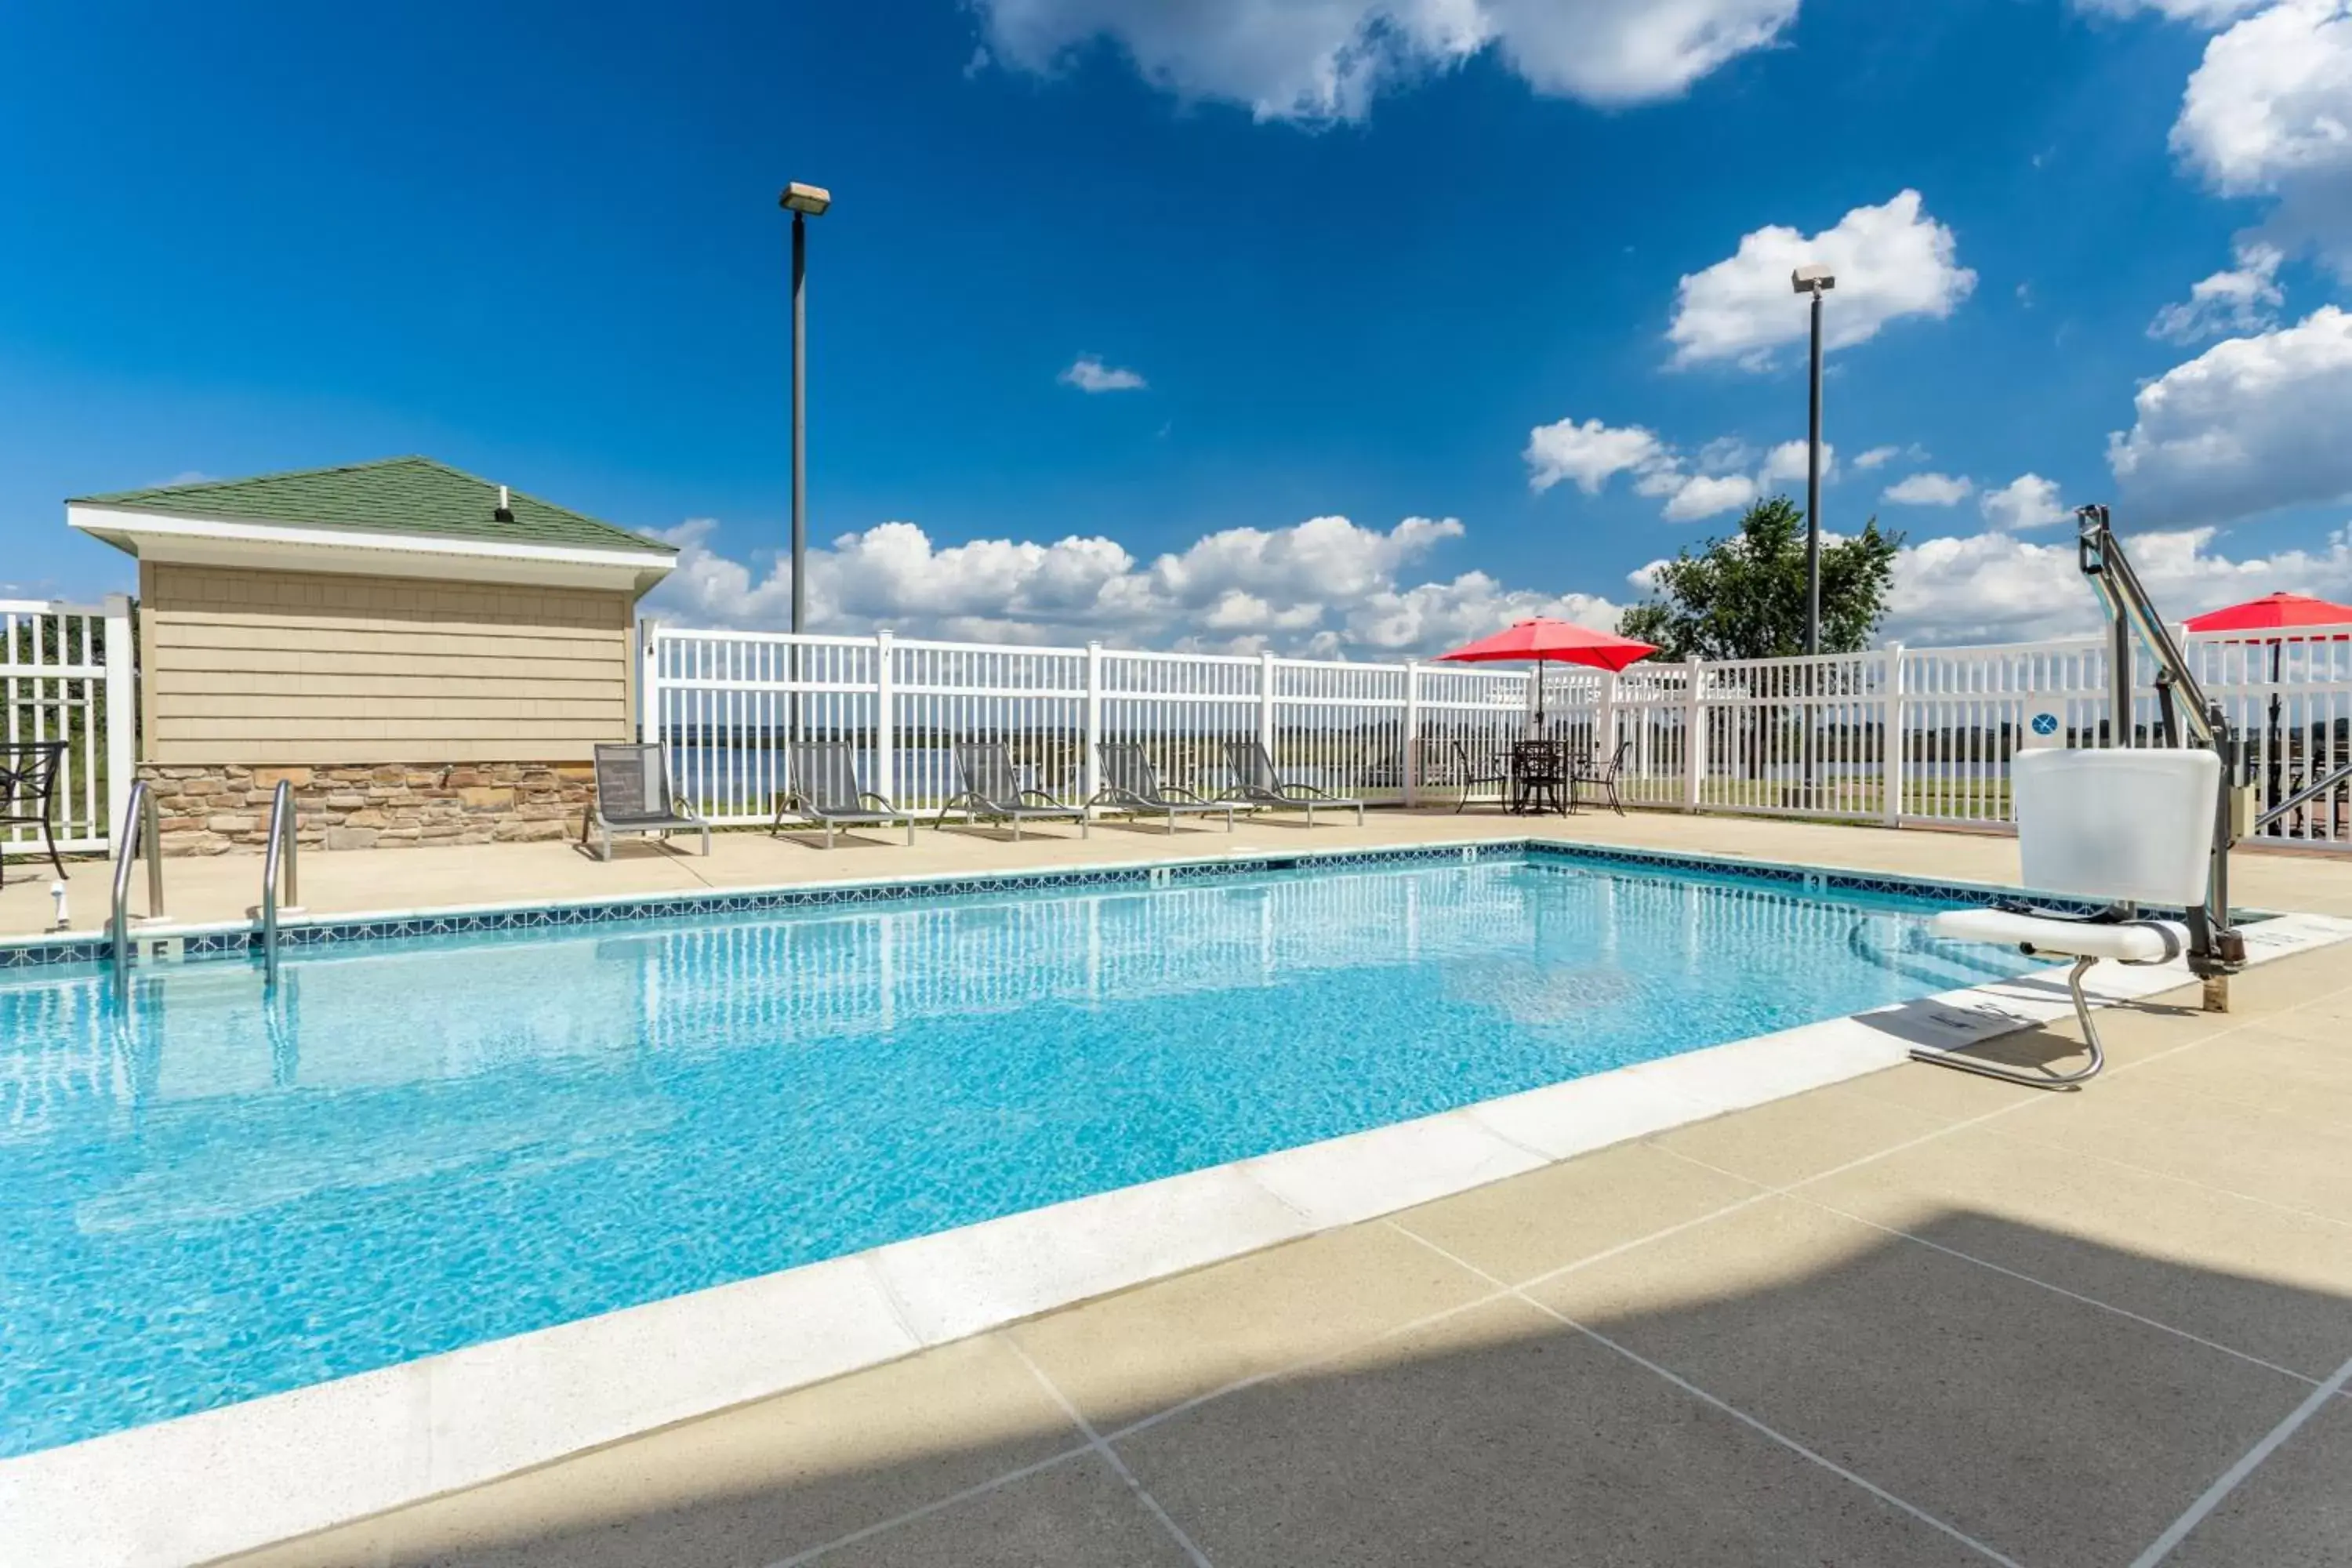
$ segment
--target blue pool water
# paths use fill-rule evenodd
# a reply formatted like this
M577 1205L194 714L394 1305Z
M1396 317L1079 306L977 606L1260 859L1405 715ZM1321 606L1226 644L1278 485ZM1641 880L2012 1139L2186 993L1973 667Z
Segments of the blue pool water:
M1921 904L1759 881L1508 858L891 903L302 950L289 957L275 1004L246 961L143 970L124 1010L89 969L0 980L0 1454L19 1453L977 1221L2015 972L2016 954L1928 939Z

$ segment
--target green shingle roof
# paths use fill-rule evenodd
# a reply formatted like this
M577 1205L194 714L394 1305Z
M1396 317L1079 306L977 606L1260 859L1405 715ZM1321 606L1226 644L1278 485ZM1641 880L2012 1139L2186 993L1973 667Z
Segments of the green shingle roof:
M269 524L412 534L519 544L620 549L674 553L669 545L510 489L511 521L498 519L498 485L422 457L402 457L359 464L235 479L172 484L125 492L74 498L75 503L178 516Z

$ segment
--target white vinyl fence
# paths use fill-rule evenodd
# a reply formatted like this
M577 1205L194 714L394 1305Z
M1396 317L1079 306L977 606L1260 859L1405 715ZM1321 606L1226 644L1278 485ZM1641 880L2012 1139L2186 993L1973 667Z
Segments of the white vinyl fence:
M910 808L934 808L954 791L953 742L1002 742L1034 786L1066 800L1093 795L1099 742L1141 742L1164 782L1213 795L1228 782L1223 742L1262 741L1285 776L1381 803L1436 804L1494 795L1510 742L1540 732L1609 757L1622 749L1622 792L1629 805L1925 825L2001 827L2010 821L2009 765L2032 712L2056 707L2069 744L2101 745L2111 740L2104 640L1937 649L1901 647L1824 658L1637 665L1615 676L1574 666L1544 666L1540 691L1520 667L1368 663L928 641L679 629L646 622L642 628L641 732L667 747L678 792L719 823L768 821L784 784L784 750L792 735L848 742L861 752L866 786ZM2242 775L2266 807L2352 757L2352 626L2257 639L2189 638L2189 658L2247 742ZM2352 849L2352 789L2339 786L2267 830L2273 837ZM2132 731L2137 744L2154 740L2158 705L2143 658Z
M66 743L51 798L50 826L60 851L108 850L113 825L121 820L133 774L134 668L130 604L126 597L110 596L102 606L0 599L0 762L25 761L23 752L5 749L59 740ZM40 829L31 824L0 824L0 855L15 858L47 853ZM30 812L20 801L0 802L0 817Z

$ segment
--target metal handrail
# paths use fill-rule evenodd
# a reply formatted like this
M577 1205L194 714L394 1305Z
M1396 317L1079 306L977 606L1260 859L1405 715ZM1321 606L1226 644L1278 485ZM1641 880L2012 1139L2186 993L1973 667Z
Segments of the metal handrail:
M282 871L286 909L299 908L296 827L289 781L280 778L274 788L265 858L262 914L266 986L275 988L278 971L278 918L280 910L278 891Z
M2309 784L2275 806L2259 816L2253 822L2253 832L2260 833L2306 803L2352 780L2352 763L2347 763Z
M147 862L148 892L146 920L158 920L166 914L160 848L159 809L147 780L133 780L126 806L112 878L109 929L115 993L119 998L127 993L130 961L127 910L130 868L133 857L143 853Z

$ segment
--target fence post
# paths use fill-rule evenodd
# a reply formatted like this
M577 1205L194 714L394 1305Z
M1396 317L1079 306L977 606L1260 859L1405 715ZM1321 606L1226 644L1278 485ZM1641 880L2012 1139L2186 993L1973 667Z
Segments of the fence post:
M1276 731L1275 693L1276 689L1276 669L1275 656L1268 650L1261 652L1258 739L1269 758L1273 758Z
M1898 641L1888 643L1882 653L1886 664L1882 680L1883 726L1882 786L1884 791L1883 821L1889 827L1899 826L1903 816L1906 752L1904 728L1906 714L1904 698L1905 663L1903 644Z
M1605 763L1613 753L1616 744L1616 710L1618 692L1618 676L1614 671L1601 670L1598 692L1595 717L1593 759L1596 764Z
M1085 798L1090 802L1100 790L1099 749L1103 736L1102 689L1102 647L1098 641L1089 640L1086 646L1085 734L1082 773Z
M107 818L100 830L111 850L118 846L114 836L127 826L128 805L136 765L135 738L137 731L136 650L131 628L130 598L119 594L105 595L105 753L107 768Z
M1686 683L1685 715L1685 778L1683 784L1683 809L1695 813L1700 809L1707 765L1706 757L1708 729L1705 697L1706 668L1704 659L1695 656L1685 663Z
M1418 660L1408 659L1405 666L1404 705L1402 730L1403 751L1401 773L1404 804L1409 810L1419 804L1420 716L1420 685L1421 667Z
M637 703L638 737L641 743L658 743L661 740L657 638L657 621L645 617L638 622L639 673L636 696Z
M873 730L872 792L894 802L896 734L892 633L884 629L877 633L875 640L877 654L875 676L876 708Z

